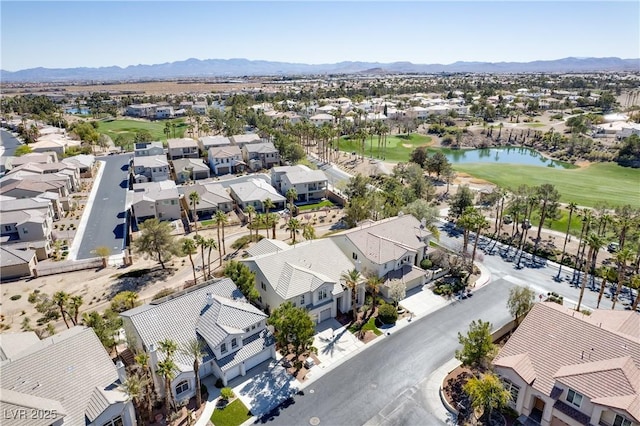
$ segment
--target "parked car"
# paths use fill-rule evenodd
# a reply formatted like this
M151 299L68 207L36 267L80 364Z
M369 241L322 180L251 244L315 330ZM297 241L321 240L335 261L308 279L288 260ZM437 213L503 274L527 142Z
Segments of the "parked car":
M619 243L615 242L612 242L608 244L607 248L608 252L613 253L617 252L619 249Z
M513 221L512 217L509 215L505 215L503 219L503 223L507 225L511 224Z

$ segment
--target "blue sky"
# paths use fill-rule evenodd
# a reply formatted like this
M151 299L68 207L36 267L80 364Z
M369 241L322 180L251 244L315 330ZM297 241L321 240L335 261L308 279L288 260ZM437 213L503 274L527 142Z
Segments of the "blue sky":
M57 68L152 64L188 59L241 58L316 64L349 61L436 63L448 64L457 61L526 61L569 57L640 57L640 1L576 1L550 2L495 1L447 2L423 1L402 2L394 1L295 1L226 2L218 1L178 2L170 1L83 1L61 2L5 1L0 2L0 67L10 71L38 67Z

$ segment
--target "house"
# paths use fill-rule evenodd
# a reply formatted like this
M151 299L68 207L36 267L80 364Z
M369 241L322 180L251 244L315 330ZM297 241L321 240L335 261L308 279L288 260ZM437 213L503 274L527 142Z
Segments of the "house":
M303 165L298 165L294 166L289 166L273 167L271 174L271 181L273 186L282 194L286 194L288 190L292 188L296 190L298 197L296 201L302 203L320 200L326 196L327 184L327 178L324 172L320 170L312 170Z
M173 165L177 183L184 183L188 181L192 181L206 179L210 177L210 169L206 163L200 158L184 158L173 160Z
M151 156L140 156L142 157L134 156L133 159L133 165L134 181L137 183L142 183L151 181L153 182L157 182L169 179L169 164L165 155L153 155Z
M230 194L232 198L242 210L251 205L258 211L265 211L264 206L265 200L270 199L274 205L274 210L283 209L286 199L281 195L270 185L262 179L253 178L243 182L229 185Z
M236 146L226 146L222 147L215 147L209 148L208 157L209 166L216 175L221 175L233 173L238 173L243 171L245 167L245 163L242 159L242 153L240 147Z
M332 124L335 118L331 115L326 113L318 113L320 114L311 115L313 116L309 117L309 121L316 126L320 127L321 126L326 123L327 124Z
M196 183L191 185L179 187L179 191L182 195L180 200L183 200L185 210L192 213L193 207L188 195L194 192L198 193L200 199L196 205L196 213L200 221L211 218L218 210L228 213L233 209L233 201L226 189L219 183L208 182L206 183Z
M181 138L179 139L168 139L167 143L168 149L168 154L170 159L173 160L181 158L199 158L198 143L196 140L189 138Z
M248 165L250 170L268 169L274 166L280 164L280 156L279 152L272 142L264 142L262 143L248 144L244 145L241 149L244 161Z
M252 133L248 133L246 134L238 135L234 135L230 137L233 144L241 148L246 144L259 143L263 142L259 135Z
M535 305L495 358L493 364L496 372L512 395L511 407L521 414L520 421L525 424L554 425L580 425L629 426L640 424L640 326L640 314L630 311L595 310L588 316L552 302L542 302Z
M140 104L133 104L128 106L125 111L125 115L142 118L152 118L156 116L157 105L152 103L144 103Z
M0 280L7 280L31 276L37 262L36 254L34 250L17 250L5 245L0 245Z
M51 252L51 247L53 243L52 229L53 218L46 210L21 210L19 211L3 212L0 216L0 243L5 244L43 242L46 258Z
M389 297L389 286L392 280L397 279L402 281L408 290L426 283L426 272L418 266L425 257L431 233L425 229L417 219L411 215L402 215L375 222L370 221L362 223L358 227L335 234L330 237L342 251L356 263L356 268L364 274L374 274L385 281L380 290L384 297Z
M95 162L95 156L91 155L80 154L75 156L69 157L62 159L62 162L77 168L82 178L88 178L92 177L93 173L93 169Z
M274 310L283 303L288 301L299 307L305 307L318 323L337 316L341 312L348 312L351 308L351 294L341 281L341 275L354 268L354 264L331 239L310 240L291 246L284 247L279 243L263 239L252 248L252 252L264 253L240 260L256 275L256 286L260 294L260 303L269 309ZM357 288L356 304L361 304L364 300L364 284Z
M61 217L63 211L68 210L69 205L66 188L62 182L53 182L45 183L28 180L6 180L3 178L0 182L0 199L17 199L38 198L50 201L53 205L54 217L57 219Z
M0 340L3 354L9 353L7 359L0 362L1 379L0 386L0 408L5 415L2 422L5 426L33 425L78 426L128 426L136 424L133 404L119 386L125 379L124 366L116 367L108 355L92 328L76 326L42 340L19 338L22 351L9 350L8 343L15 343L16 339ZM8 417L8 413L42 413L43 418Z
M162 119L173 118L175 114L174 111L173 107L169 106L157 106L155 114L155 118L160 119Z
M162 142L155 141L157 142L146 142L136 143L134 146L134 157L140 157L153 156L164 155L165 153Z
M211 375L220 378L225 386L232 379L238 376L245 376L254 367L275 357L274 339L266 326L267 315L246 301L231 279L225 278L206 282L165 298L157 300L122 313L123 323L127 335L134 337L139 350L147 352L150 356L150 364L159 388L164 391L164 381L155 374L158 363L165 359L165 354L158 349L158 343L166 339L174 340L181 349L196 338L204 344L204 355L201 361L199 372L201 379ZM179 349L174 356L177 371L171 383L173 393L178 401L187 400L195 394L195 378L193 368L193 358Z
M25 210L42 210L44 214L50 215L54 221L60 220L63 214L63 209L55 210L52 200L38 197L17 199L19 198L4 196L0 195L0 214L7 212Z
M56 152L52 151L46 152L33 152L25 154L19 157L14 158L11 163L12 167L17 167L24 164L31 163L42 163L40 164L54 163L58 162L58 156Z
M132 213L137 223L141 223L150 218L156 218L160 220L179 220L181 217L181 209L179 200L180 196L175 182L167 180L159 182L137 183L133 185Z
M210 148L225 147L231 145L231 141L229 138L222 136L206 136L198 138L198 144L201 151L208 153Z
M208 111L209 107L207 103L208 102L195 102L192 107L193 112L198 115L206 115Z
M77 192L80 187L80 171L76 166L63 162L57 162L53 163L26 163L12 169L8 174L16 174L21 171L26 172L25 174L38 175L48 175L55 174L57 180L64 180L68 178L70 192ZM47 181L53 178L53 176L47 176Z

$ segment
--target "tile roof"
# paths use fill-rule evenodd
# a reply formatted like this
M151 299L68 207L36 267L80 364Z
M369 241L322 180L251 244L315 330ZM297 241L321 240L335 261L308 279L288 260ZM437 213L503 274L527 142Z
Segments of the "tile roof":
M303 242L279 251L241 260L254 271L259 269L265 277L270 285L279 296L285 300L318 289L323 283L333 283L339 286L341 274L353 268L353 264L331 239L317 239Z
M105 388L118 380L117 370L92 328L77 326L38 342L19 354L14 358L0 363L1 372L0 381L1 395L6 389L38 397L58 401L66 414L65 425L85 426L85 412L95 386Z
M22 265L28 263L32 260L35 255L35 251L29 250L19 250L8 247L2 245L0 248L0 263L3 267L8 266Z
M150 156L135 156L133 163L134 167L142 167L147 168L168 166L168 161L165 155L152 155Z
M281 202L285 202L286 198L277 192L276 189L262 179L249 179L248 181L240 183L231 184L229 187L242 202L257 201L263 201L269 198L275 203Z
M211 158L220 158L241 157L242 155L241 151L238 146L234 146L230 145L231 146L213 147L209 148L209 152L208 157Z
M111 405L120 402L127 401L128 397L125 393L119 390L117 386L111 385L109 388L95 387L87 404L86 412L85 413L89 421L92 422Z
M247 133L249 134L235 135L231 136L230 139L237 145L241 144L245 144L254 142L258 142L261 140L260 136L254 133Z
M629 414L640 419L640 403L635 403L639 393L640 384L640 339L631 335L619 332L616 328L605 322L596 322L590 317L550 302L536 303L536 304L498 354L494 361L495 365L511 368L526 380L535 377L531 386L538 391L550 396L556 381L565 384L588 396L600 401L622 405L627 404ZM631 321L640 322L640 315L628 310L625 314L634 319L621 322ZM530 365L515 357L526 355L530 361ZM595 319L604 315L594 310ZM613 325L622 323L617 319ZM606 313L614 313L608 309Z
M31 331L29 332L7 333L0 333L0 361L4 361L8 358L13 358L18 354L30 346L39 342L40 340L35 332ZM4 262L2 262L3 266Z
M214 295L211 305L205 305L201 312L195 329L207 342L212 347L217 347L228 335L237 334L242 334L246 328L267 318L267 315L243 299L239 301L226 298Z
M60 402L52 399L39 397L6 389L2 389L0 393L0 405L3 411L3 424L14 426L48 426L65 417L66 413L64 408ZM29 415L19 417L18 413L31 413L33 409L44 411L51 413L53 417L43 416L45 418L33 418ZM15 418L11 418L9 413L15 413Z
M287 250L291 247L286 243L279 240L274 240L265 238L256 243L255 245L247 249L247 253L252 257L273 253L284 250Z
M286 179L293 185L307 183L320 182L328 180L326 175L323 171L319 170L311 170L307 171L294 171L286 172L282 179Z
M198 144L196 140L189 138L178 138L174 139L168 139L167 143L168 149L189 148L194 148L198 146Z
M195 183L187 186L182 186L178 188L181 194L184 194L188 200L188 195L192 192L197 192L200 197L200 201L196 206L197 210L202 210L210 208L217 208L219 204L232 202L232 199L224 187L218 183Z
M217 362L221 369L225 371L245 361L258 354L268 347L275 344L275 338L266 329L253 335L243 341L243 346L239 350L228 355Z
M332 235L331 238L346 238L366 256L373 263L380 264L399 259L409 251L415 252L426 245L423 241L431 235L429 231L420 228L420 222L411 215L403 215L375 222L366 223L357 228Z
M274 144L270 142L265 142L261 143L249 144L244 147L248 153L269 153L278 152L277 148L275 148Z
M206 149L206 148L214 146L230 145L231 143L230 139L226 137L222 136L206 136L199 139L202 147Z
M173 164L176 171L179 172L187 168L193 168L197 171L198 170L209 170L209 166L204 163L202 159L198 158L182 158L173 160Z

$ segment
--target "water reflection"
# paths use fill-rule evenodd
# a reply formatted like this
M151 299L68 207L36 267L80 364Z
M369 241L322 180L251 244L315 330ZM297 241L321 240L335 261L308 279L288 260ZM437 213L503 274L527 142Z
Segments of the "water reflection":
M450 162L455 164L474 163L503 163L529 165L556 168L567 168L572 166L570 164L550 159L543 156L538 152L529 148L517 147L508 147L504 148L491 148L467 150L452 150L445 152L445 155Z

